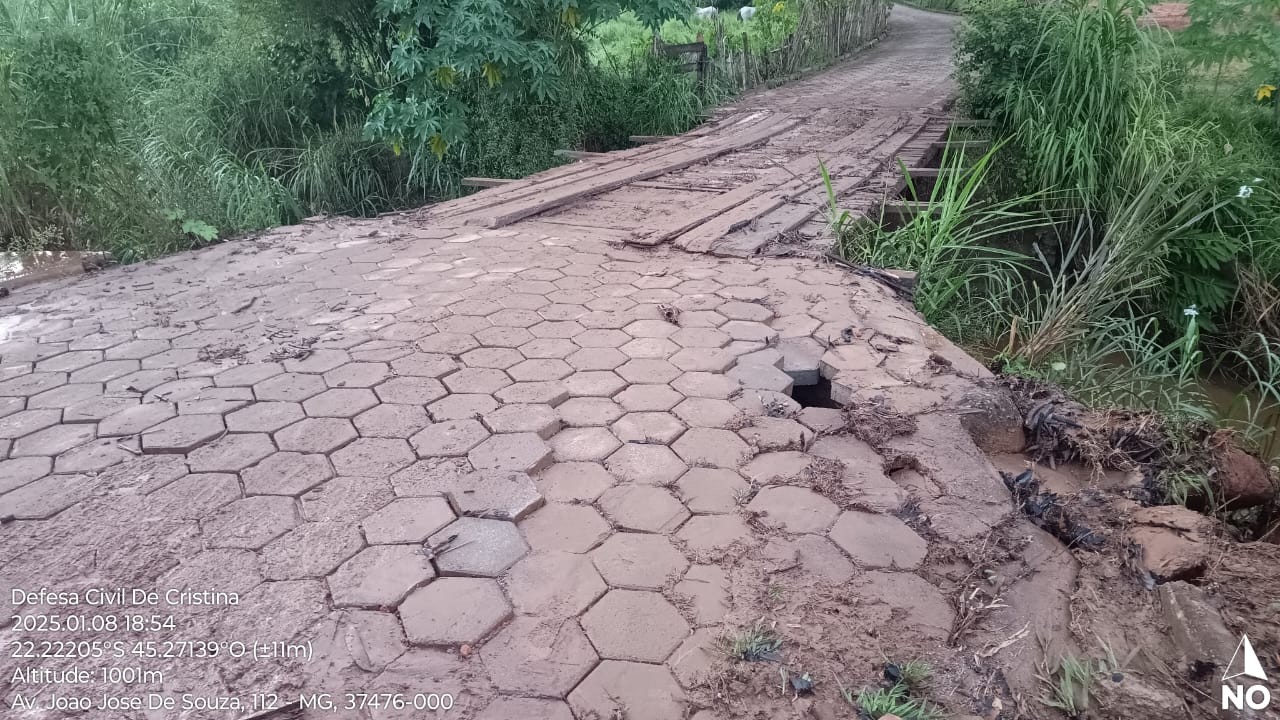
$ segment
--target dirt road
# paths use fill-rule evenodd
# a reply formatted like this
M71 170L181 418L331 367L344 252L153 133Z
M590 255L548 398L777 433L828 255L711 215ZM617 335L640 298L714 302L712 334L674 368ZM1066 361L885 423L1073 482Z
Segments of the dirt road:
M63 717L82 695L92 718L239 717L302 698L306 717L436 717L520 718L851 717L842 689L876 685L886 658L929 660L942 680L932 696L956 716L986 712L1010 687L991 680L1008 657L1026 659L1038 628L1061 629L1075 569L1052 539L1011 516L1008 492L966 426L991 450L1017 449L1020 418L973 412L986 371L882 285L805 257L712 257L777 253L783 231L814 231L816 154L830 161L847 202L878 198L894 183L893 159L921 157L942 130L951 19L896 7L891 34L870 53L803 81L745 97L689 136L579 163L413 214L366 220L328 218L157 261L22 288L0 301L0 585L5 601L2 673L8 718ZM1015 575L1005 591L1031 600L1015 609L975 609L978 571ZM1006 553L1012 536L1031 543L1037 561ZM725 639L759 660L735 661L722 652Z

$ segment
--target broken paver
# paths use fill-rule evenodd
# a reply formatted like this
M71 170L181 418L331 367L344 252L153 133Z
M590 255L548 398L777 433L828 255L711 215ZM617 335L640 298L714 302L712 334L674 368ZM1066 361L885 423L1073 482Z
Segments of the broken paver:
M511 616L511 607L496 581L476 578L444 577L416 590L400 604L398 611L408 640L417 645L449 645L478 642Z
M393 607L399 604L411 591L435 578L435 572L419 547L409 545L377 545L365 549L344 563L327 580L334 605L338 607L359 607L370 608Z
M514 523L508 521L466 517L461 517L428 538L426 544L428 548L436 548L435 564L442 576L497 577L527 552L529 547Z
M420 543L455 519L455 515L448 501L444 497L399 498L359 521L365 537L370 544L409 544Z

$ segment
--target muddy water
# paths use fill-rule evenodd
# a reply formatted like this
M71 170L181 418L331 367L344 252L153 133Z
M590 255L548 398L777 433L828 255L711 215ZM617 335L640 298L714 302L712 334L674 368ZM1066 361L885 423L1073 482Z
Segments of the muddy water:
M13 253L0 253L0 286L10 290L39 281L79 274L90 268L97 268L107 264L110 254L99 252L60 251L45 251L21 254Z
M1245 388L1238 383L1223 378L1202 380L1201 388L1222 418L1243 422L1249 420L1250 410L1265 402L1264 398L1257 392L1246 393ZM1272 405L1264 410L1255 420L1270 433L1262 441L1261 452L1262 458L1269 458L1272 463L1280 461L1280 406Z

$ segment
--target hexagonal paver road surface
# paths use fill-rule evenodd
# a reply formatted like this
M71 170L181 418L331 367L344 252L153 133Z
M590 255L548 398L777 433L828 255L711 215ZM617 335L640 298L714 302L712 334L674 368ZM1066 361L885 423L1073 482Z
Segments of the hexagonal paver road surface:
M804 452L816 432L801 417L783 420L793 382L781 353L794 345L811 354L875 318L910 317L879 285L805 260L777 259L761 264L694 256L660 256L611 245L590 229L536 224L495 230L439 227L388 217L305 224L159 261L16 290L0 302L0 515L7 516L2 584L59 589L91 573L94 586L236 592L238 604L188 605L177 614L205 637L229 627L248 640L315 640L323 658L260 672L245 664L221 675L238 693L359 678L370 688L427 672L443 692L453 683L478 697L483 717L612 717L618 701L645 717L682 717L687 662L669 660L679 646L714 635L728 608L735 547L830 558L828 577L846 579L868 567L906 574L923 561L927 543L898 519L841 503L869 494L867 462L825 480L845 490L825 497ZM929 352L970 373L975 363L937 339L926 354L907 350L924 331L915 321L880 322L821 357L833 386L891 388L930 379ZM210 689L209 668L161 663L183 687ZM869 344L876 332L892 336L902 351L885 354ZM777 335L814 338L814 343L776 343Z

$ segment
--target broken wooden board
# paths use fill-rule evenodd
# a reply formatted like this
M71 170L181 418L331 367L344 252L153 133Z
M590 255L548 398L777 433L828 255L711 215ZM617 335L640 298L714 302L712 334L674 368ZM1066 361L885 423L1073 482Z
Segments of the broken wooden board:
M798 125L799 119L780 116L776 122L763 123L764 127L755 127L749 131L703 148L686 148L656 159L637 163L628 163L625 168L608 172L596 173L577 182L566 184L555 190L540 192L525 200L500 205L474 217L470 222L492 228L497 228L546 211L577 199L612 190L632 182L656 177L765 141L770 137Z

